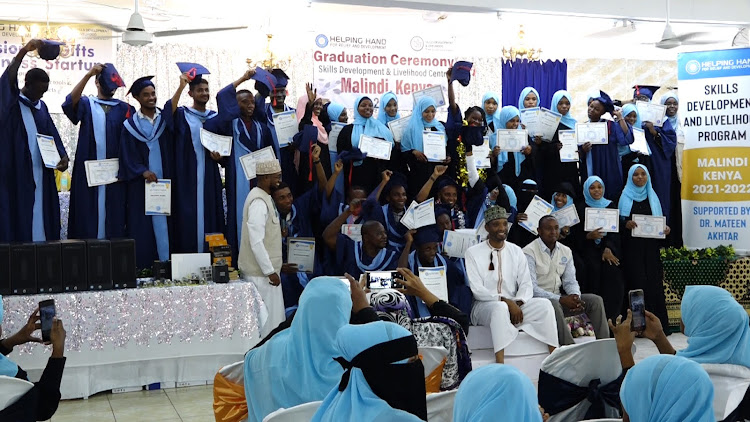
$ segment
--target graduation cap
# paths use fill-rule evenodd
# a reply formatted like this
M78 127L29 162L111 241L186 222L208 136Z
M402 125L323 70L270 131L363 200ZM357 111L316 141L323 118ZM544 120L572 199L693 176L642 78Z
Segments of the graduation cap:
M362 152L357 148L353 148L348 151L343 151L339 153L336 160L340 160L343 162L360 161L366 158L367 154Z
M102 71L98 77L98 81L103 91L112 95L120 87L125 87L126 85L119 74L115 67L112 63L105 63Z
M281 69L276 68L271 71L271 74L276 77L277 82L276 83L276 87L279 88L283 88L287 87L289 79L290 79L288 75Z
M452 68L451 81L457 80L463 87L468 86L471 78L471 72L473 63L466 61L458 61L454 63Z
M141 91L145 88L149 86L154 86L153 82L150 80L155 77L153 75L149 76L144 76L139 78L134 81L129 90L126 94L132 94L134 97L139 95Z
M384 188L383 192L386 196L390 194L390 191L394 188L399 187L404 187L404 189L408 189L408 181L407 177L403 174L399 172L393 172L389 181Z
M188 78L191 85L199 83L202 79L202 75L206 75L211 73L202 65L196 63L184 62L178 62L176 63L181 73L186 74Z
M652 99L654 94L661 86L647 85L634 85L633 87L634 91L633 98L637 98L639 96L646 96L650 100Z
M442 239L438 231L437 225L434 224L420 227L414 235L414 240L415 244L420 245L431 243L438 243L442 241Z
M594 98L594 100L599 101L604 107L606 112L609 112L610 114L614 112L614 104L609 95L604 92L605 91L600 91L598 97Z
M47 61L56 59L60 53L60 46L66 43L62 41L50 40L41 40L42 45L38 47L38 53L39 57Z
M272 74L264 69L256 67L254 76L251 78L256 81L255 88L263 97L267 97L275 88L278 82L277 78Z

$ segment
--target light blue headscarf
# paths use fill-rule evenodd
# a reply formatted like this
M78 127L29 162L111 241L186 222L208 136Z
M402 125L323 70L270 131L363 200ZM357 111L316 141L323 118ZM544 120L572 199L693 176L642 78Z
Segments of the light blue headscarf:
M558 193L562 193L560 192L554 192L550 202L553 206L553 211L557 211L559 210L567 207L573 205L573 201L570 195L567 194L563 192L566 196L567 200L565 205L562 207L558 208L556 204L555 197Z
M12 361L5 356L0 353L0 375L5 376L11 377L15 377L18 372L18 366ZM4 313L4 309L3 304L2 297L0 294L0 325L2 322Z
M681 310L685 333L688 337L688 348L678 351L677 355L702 363L743 365L750 368L750 326L748 314L729 292L722 288L715 286L687 286L682 299Z
M639 202L648 198L652 216L663 216L661 205L658 197L652 187L651 177L646 167L640 164L636 164L631 167L628 173L626 185L622 192L618 206L621 216L626 217L630 216L633 202ZM647 183L642 187L638 187L633 183L632 179L635 172L639 168L644 169L648 178Z
M708 375L698 363L681 357L670 355L654 355L643 360L628 371L620 391L622 405L632 422L715 422L713 411L714 388Z
M496 123L496 130L506 129L507 122L516 117L520 117L520 113L518 108L511 106L504 106L500 111ZM521 164L525 159L525 155L520 152L514 152L515 162L515 172L516 176L520 175ZM508 151L503 151L497 156L498 164L498 172L503 169L504 164L508 162ZM494 148L497 144L497 138L495 133L490 135L490 149Z
M314 422L417 422L422 421L418 417L404 411L392 408L387 402L376 395L367 382L361 369L355 367L350 370L350 378L344 391L338 391L338 383L332 388L311 421ZM335 344L338 351L338 355L350 362L360 353L376 345L412 335L408 330L397 324L389 322L378 321L360 325L346 325L338 331Z
M638 111L636 105L632 103L629 103L624 105L622 109L622 113L623 117L627 117L630 113L635 112L636 114L636 123L632 126L641 129L642 127L642 123L639 112Z
M359 104L365 99L370 99L366 96L360 96L356 98L354 105L354 120L351 138L352 148L358 148L361 135L365 135L378 138L384 139L394 144L393 136L391 131L374 117L366 118L361 115L358 110Z
M332 122L338 122L341 114L344 110L345 106L341 104L332 102L328 104L327 113L329 117Z
M481 107L485 111L486 123L488 124L493 123L495 127L495 130L500 129L504 129L504 127L498 127L499 122L498 121L501 109L500 104L501 104L499 95L496 92L490 91L485 93L482 99ZM497 103L497 108L494 114L489 114L484 106L485 102L490 99L492 99Z
M671 98L675 99L679 105L679 99L676 91L672 90L667 93L661 97L660 102L663 105L665 105L666 101ZM677 131L679 124L679 119L677 114L672 117L667 117L674 130Z
M604 194L606 187L603 181L600 177L596 176L590 176L584 183L583 190L583 194L585 199L585 203L590 207L597 208L605 208L609 206L612 201L607 199L603 196L599 200L594 200L589 191L589 189L594 182L599 182L602 186L602 195Z
M455 397L453 412L453 422L480 422L497 420L527 422L542 422L542 417L538 406L536 390L528 377L512 366L501 364L490 364L471 371L462 383Z
M538 92L535 88L531 87L527 87L522 90L520 95L519 96L519 103L518 108L519 110L523 110L527 107L524 106L524 100L528 94L532 92L536 95L537 99L537 107L541 104L541 99Z
M510 205L512 208L517 209L517 197L514 190L509 186L503 183L503 187L509 199Z
M559 113L558 108L559 101L563 98L567 98L572 106L572 98L568 91L564 90L559 90L552 96L551 107L551 111ZM570 108L567 114L562 115L560 122L569 128L574 129L577 122L570 114Z
M397 111L396 117L390 117L386 112L386 107L390 100L394 100L398 106L398 97L391 91L384 93L380 100L379 110L377 118L378 121L387 126L388 122L401 118L400 113Z
M262 346L246 353L244 369L245 373L244 384L250 421L260 422L268 414L282 407L287 408L308 402L322 400L332 388L337 387L344 369L332 358L339 355L335 343L337 331L349 322L352 304L350 293L346 287L339 279L332 277L318 277L309 282L301 295L298 310L290 327L278 333Z
M431 106L437 109L437 105L434 99L430 97L423 97L418 100L415 106L408 124L404 132L401 144L402 151L406 151L417 150L423 153L423 131L429 128L436 128L438 132L446 133L444 126L435 118L430 122L425 121L422 117L422 113Z

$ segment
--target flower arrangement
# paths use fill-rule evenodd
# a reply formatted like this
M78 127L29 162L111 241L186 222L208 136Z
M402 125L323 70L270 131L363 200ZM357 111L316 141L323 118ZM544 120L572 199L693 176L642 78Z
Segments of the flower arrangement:
M569 328L573 338L583 337L584 336L594 337L595 335L594 328L586 314L581 314L576 316L566 317L565 320Z

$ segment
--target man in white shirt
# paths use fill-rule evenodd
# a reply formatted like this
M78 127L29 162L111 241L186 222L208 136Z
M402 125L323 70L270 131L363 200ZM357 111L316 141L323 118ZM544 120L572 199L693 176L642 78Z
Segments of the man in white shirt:
M554 306L557 323L559 345L569 345L574 343L570 329L565 321L565 317L585 313L592 322L597 339L609 338L610 334L602 298L594 294L581 294L580 288L576 278L572 252L568 247L557 242L560 230L559 225L554 217L549 215L540 218L538 231L539 237L523 249L527 259L533 286L533 294L535 298L547 298Z
M533 298L533 286L529 272L528 264L521 249L516 245L506 241L508 228L508 215L506 210L499 206L492 206L485 211L485 228L489 234L487 240L468 249L465 256L468 281L474 297L471 318L473 325L489 325L497 363L504 363L504 350L517 336L520 329L532 337L548 345L551 353L558 345L554 315L554 310L548 300Z
M277 160L256 163L257 186L251 190L245 201L243 211L242 239L239 252L239 266L243 279L253 282L261 295L268 311L268 317L261 327L261 337L265 336L286 319L281 286L280 271L283 263L282 254L281 228L277 209L270 192L281 184L281 167Z

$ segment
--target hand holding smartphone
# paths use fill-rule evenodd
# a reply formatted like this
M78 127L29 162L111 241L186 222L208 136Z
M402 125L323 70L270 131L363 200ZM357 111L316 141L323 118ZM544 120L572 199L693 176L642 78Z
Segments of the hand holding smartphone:
M373 271L371 272L366 272L367 282L368 288L371 290L379 290L391 288L392 289L399 289L404 287L400 281L402 277L397 271Z
M642 289L629 290L629 297L630 307L632 314L631 331L638 332L644 331L646 327L645 302L644 293Z
M44 343L49 343L51 340L50 334L52 329L53 323L56 313L55 303L53 299L40 301L39 305L41 325L42 339Z

